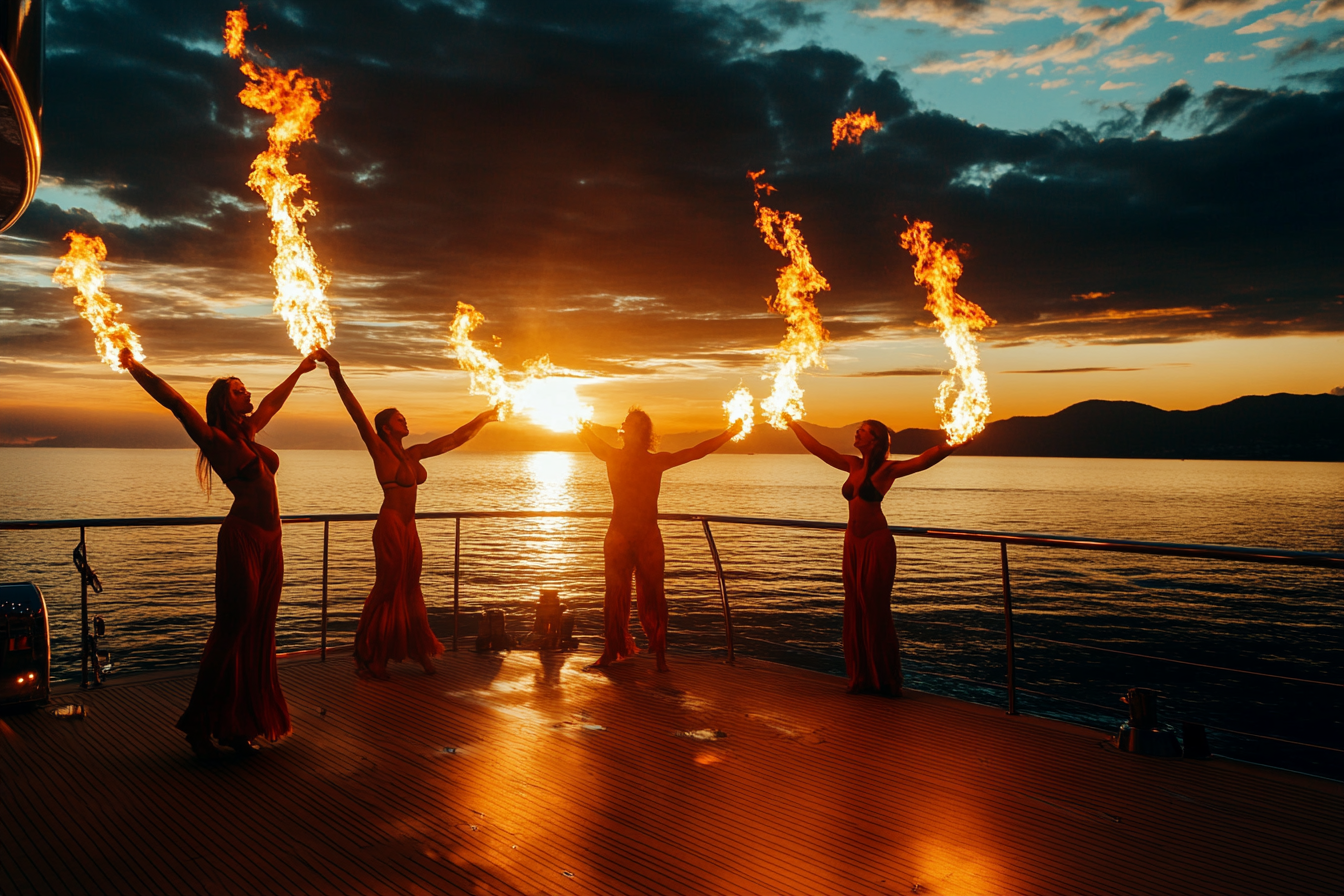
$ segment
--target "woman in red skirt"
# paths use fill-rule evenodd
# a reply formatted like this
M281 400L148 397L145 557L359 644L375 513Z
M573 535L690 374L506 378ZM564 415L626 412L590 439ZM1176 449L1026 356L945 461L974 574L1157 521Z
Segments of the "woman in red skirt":
M845 598L843 640L849 693L874 693L899 697L903 683L898 639L890 610L896 563L895 543L880 504L896 479L928 469L956 450L945 444L931 448L914 458L902 461L889 460L890 432L886 426L875 420L866 420L856 430L854 444L861 456L845 455L820 443L795 420L788 424L805 448L828 464L848 474L841 491L849 506L848 524L845 531L842 575Z
M313 355L304 358L294 372L253 408L251 394L239 378L217 379L207 393L205 419L180 394L123 349L119 362L152 397L174 414L198 447L197 476L208 496L211 490L211 473L218 475L233 495L233 503L218 535L215 589L215 623L208 638L189 705L177 724L198 757L215 758L221 754L213 739L237 751L254 750L253 738L263 736L273 741L291 731L288 708L279 683L275 651L275 626L283 581L280 514L274 476L280 462L276 453L255 441L255 436L283 406L300 377L316 367Z
M373 535L375 558L375 583L364 604L355 638L355 660L361 675L387 680L387 662L410 659L420 664L427 675L435 672L433 660L444 648L431 630L421 586L422 550L415 523L417 489L428 477L421 461L451 451L474 437L486 423L498 419L496 409L489 409L452 433L429 442L403 448L402 442L409 434L406 418L395 408L383 409L370 422L344 379L338 362L322 349L316 354L325 364L374 464L375 472L383 491L383 501Z

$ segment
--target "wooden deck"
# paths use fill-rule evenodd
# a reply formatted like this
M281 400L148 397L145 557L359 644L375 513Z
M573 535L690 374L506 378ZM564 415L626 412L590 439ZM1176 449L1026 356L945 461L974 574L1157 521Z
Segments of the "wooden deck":
M1021 894L1340 894L1344 875L1344 784L1221 761L1162 760L1118 753L1092 731L920 694L896 701L844 695L840 679L745 659L734 667L673 656L673 672L659 676L643 656L598 673L583 670L593 655L461 653L441 658L437 677L402 664L390 683L357 680L348 655L285 663L281 671L295 733L249 757L210 764L195 761L172 724L187 700L194 673L161 674L55 698L88 706L85 720L59 718L44 710L0 717L0 893L260 893ZM702 741L684 732L723 732Z

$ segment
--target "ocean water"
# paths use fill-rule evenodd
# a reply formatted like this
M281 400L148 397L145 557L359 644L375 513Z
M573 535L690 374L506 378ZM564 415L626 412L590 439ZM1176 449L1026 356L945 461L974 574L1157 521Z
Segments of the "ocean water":
M1019 711L1070 719L1113 732L1125 715L1119 698L1133 685L1162 690L1164 718L1344 748L1344 688L1271 679L1266 674L1344 684L1344 575L1341 571L1011 546ZM927 472L899 481L883 504L891 524L1344 552L1344 465L1247 462L953 457ZM895 613L909 686L1004 706L1005 656L998 546L900 537ZM89 529L87 552L105 590L90 597L91 612L105 616L116 675L195 662L211 623L215 527ZM727 575L737 652L841 674L840 533L716 524L713 532ZM225 489L208 502L193 480L194 451L0 448L0 518L8 520L224 515L229 505ZM502 608L516 633L528 631L539 588L554 587L579 616L578 635L592 644L601 634L603 520L463 520L461 537L460 634L469 649L481 609ZM548 452L490 455L459 452L430 461L419 501L422 510L608 510L610 498L602 465L588 454ZM663 480L662 511L843 522L840 474L808 455L713 456L669 472ZM0 531L0 582L35 581L50 604L55 679L78 680L79 581L71 561L78 530ZM664 523L672 651L723 656L724 636L718 589L708 548L698 523ZM352 451L285 451L278 477L283 514L376 512L381 495L366 454ZM315 647L320 633L322 524L294 524L285 528L286 588L277 634L281 651ZM370 522L331 525L329 588L331 640L349 641L373 576ZM425 593L436 629L446 644L452 633L454 522L422 521ZM1214 752L1343 777L1339 754L1209 731ZM1200 666L1170 664L1126 654L1177 659Z

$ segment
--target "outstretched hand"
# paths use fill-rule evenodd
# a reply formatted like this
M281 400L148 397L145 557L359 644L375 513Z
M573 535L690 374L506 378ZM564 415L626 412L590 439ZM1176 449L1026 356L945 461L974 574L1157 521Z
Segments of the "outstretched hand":
M305 374L316 369L319 354L325 350L317 349L305 356L300 362L298 368L298 373Z
M140 363L134 357L132 350L128 347L124 347L120 350L118 358L120 366L123 370L130 371Z
M334 375L340 370L340 363L324 348L318 348L309 356L316 361L325 364L330 374Z

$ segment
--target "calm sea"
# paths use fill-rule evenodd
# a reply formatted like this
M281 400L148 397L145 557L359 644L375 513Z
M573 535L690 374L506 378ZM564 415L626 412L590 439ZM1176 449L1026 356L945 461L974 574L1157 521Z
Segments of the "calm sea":
M1132 685L1161 689L1165 717L1344 748L1344 689L1141 659L1127 653L1310 680L1344 682L1344 574L1334 571L1119 554L1011 547L1020 710L1114 729L1124 717L1120 696ZM891 524L1344 552L1344 465L1241 462L955 457L898 484L883 504ZM999 548L929 539L900 538L896 611L910 686L1002 706L1005 669ZM89 530L89 560L105 586L90 607L106 619L116 675L195 662L211 623L214 527ZM839 674L842 595L839 580L840 533L719 525L713 531L726 570L738 652ZM7 520L222 515L229 507L224 489L208 504L193 480L194 451L0 448L0 516ZM506 609L512 630L526 632L539 588L553 586L579 615L578 634L592 643L601 630L601 520L465 521L461 527L461 636L474 638L476 613L487 607ZM602 466L590 455L552 452L488 455L459 452L432 461L419 497L421 510L606 510L610 500ZM661 508L665 511L843 522L839 474L809 456L713 456L665 475ZM47 596L52 622L55 678L78 680L79 586L71 558L78 530L0 532L0 582L35 581ZM712 561L699 524L665 522L672 651L723 655L723 627ZM278 477L283 513L376 512L381 494L366 454L352 451L285 451ZM286 526L286 589L277 635L282 651L317 646L321 587L322 525ZM331 526L331 631L334 641L349 640L373 575L370 524L342 523ZM452 635L453 522L423 522L426 596L440 637ZM1209 732L1215 752L1339 776L1339 755Z

